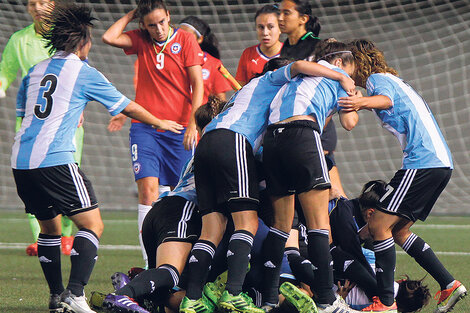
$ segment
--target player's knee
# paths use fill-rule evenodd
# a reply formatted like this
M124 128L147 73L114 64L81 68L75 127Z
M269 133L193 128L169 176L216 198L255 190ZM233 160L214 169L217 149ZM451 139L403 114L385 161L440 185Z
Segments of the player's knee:
M410 229L395 229L395 227L392 231L392 233L395 243L396 243L401 246L402 246L411 233L409 230Z
M155 201L157 200L158 196L158 184L157 186L150 184L143 184L139 189L139 203L142 204L146 205L150 205Z

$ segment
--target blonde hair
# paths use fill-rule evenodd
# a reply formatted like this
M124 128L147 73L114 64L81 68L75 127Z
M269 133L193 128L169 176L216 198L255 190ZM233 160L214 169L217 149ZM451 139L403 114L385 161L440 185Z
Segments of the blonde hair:
M350 44L353 55L355 60L356 70L353 76L357 84L364 87L369 76L376 73L389 73L397 76L398 72L393 68L388 66L382 51L378 49L372 41L361 39L353 40Z

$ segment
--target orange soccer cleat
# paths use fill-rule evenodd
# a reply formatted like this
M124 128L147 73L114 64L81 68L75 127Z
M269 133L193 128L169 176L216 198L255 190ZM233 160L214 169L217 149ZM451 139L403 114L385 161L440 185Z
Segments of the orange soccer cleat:
M70 255L72 250L74 237L72 236L64 236L62 237L61 238L61 243L62 253L65 255Z
M393 313L397 313L397 306L395 301L391 306L387 306L382 303L379 298L380 297L375 296L374 298L373 296L373 303L367 307L363 309L362 308L362 312L370 312Z
M37 242L30 244L26 249L26 254L29 256L37 256L38 254L38 246Z
M438 313L450 312L453 308L456 303L460 300L467 295L467 291L463 284L455 279L453 286L451 288L439 291L435 294L435 300L439 295L439 298L436 310L433 312Z

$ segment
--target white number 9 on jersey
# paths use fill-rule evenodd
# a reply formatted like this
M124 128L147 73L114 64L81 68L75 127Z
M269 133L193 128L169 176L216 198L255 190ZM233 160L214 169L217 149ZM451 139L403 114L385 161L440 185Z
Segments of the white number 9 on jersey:
M157 53L156 60L157 63L156 68L160 70L164 68L164 56L166 56L162 53L158 54Z

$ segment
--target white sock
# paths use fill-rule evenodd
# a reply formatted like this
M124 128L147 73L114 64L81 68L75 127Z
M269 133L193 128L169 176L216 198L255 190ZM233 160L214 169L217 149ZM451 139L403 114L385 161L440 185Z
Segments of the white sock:
M148 258L143 244L142 233L142 228L143 222L145 217L152 207L153 206L148 205L138 204L138 221L139 241L142 251L143 258L147 268L148 266Z

